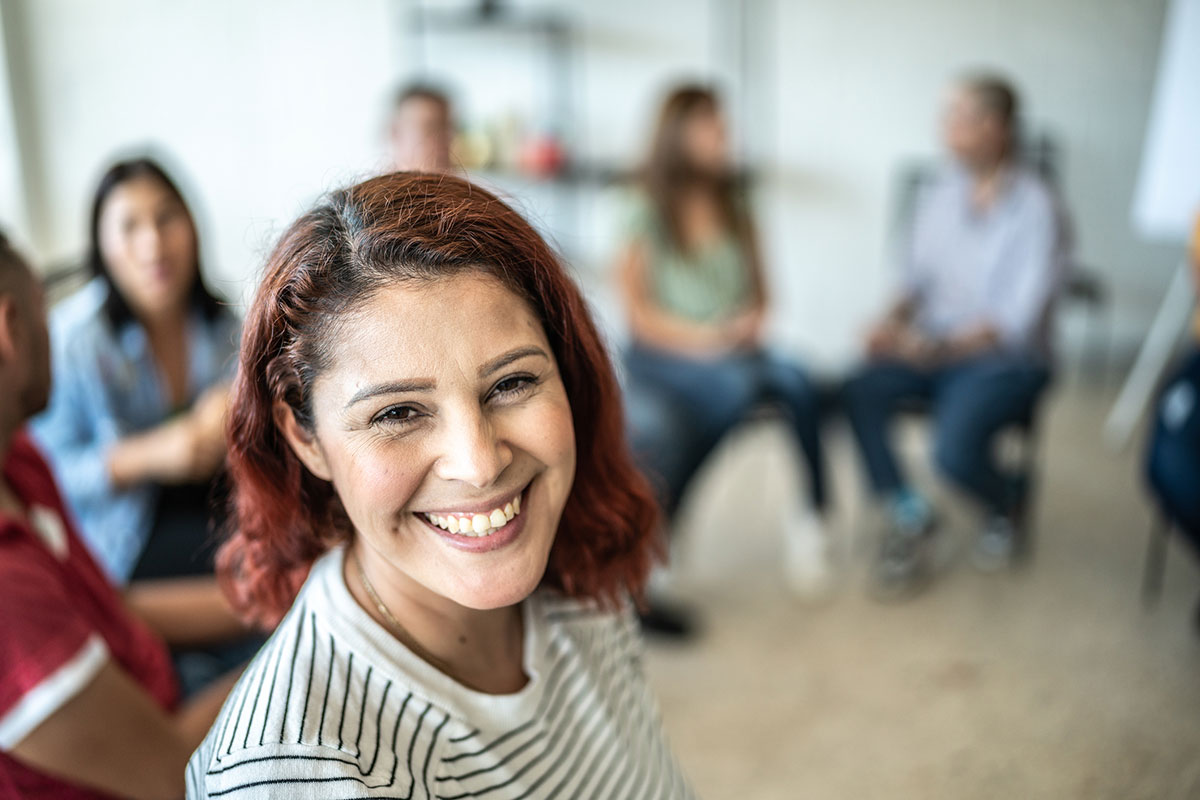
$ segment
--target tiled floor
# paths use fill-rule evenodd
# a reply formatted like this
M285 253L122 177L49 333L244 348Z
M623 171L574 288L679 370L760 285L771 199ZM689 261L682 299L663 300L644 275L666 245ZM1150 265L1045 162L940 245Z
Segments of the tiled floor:
M681 521L673 574L676 591L704 611L706 634L694 645L651 644L647 664L677 753L702 798L1200 798L1200 638L1191 629L1191 614L1200 592L1200 573L1186 552L1172 547L1162 603L1149 613L1138 604L1138 586L1150 515L1137 479L1140 444L1119 455L1104 449L1099 433L1109 397L1078 384L1059 387L1049 412L1043 445L1043 478L1037 514L1038 548L1032 566L1016 574L983 577L962 558L972 527L966 509L946 498L950 552L939 578L927 593L903 605L881 606L865 597L865 565L872 547L866 532L877 526L861 499L855 454L839 425L830 430L830 457L838 494L835 532L842 547L842 579L830 598L816 607L789 597L779 571L781 519L794 500L798 471L778 424L750 423L726 444L702 476ZM920 457L920 430L907 430L904 440L911 455Z

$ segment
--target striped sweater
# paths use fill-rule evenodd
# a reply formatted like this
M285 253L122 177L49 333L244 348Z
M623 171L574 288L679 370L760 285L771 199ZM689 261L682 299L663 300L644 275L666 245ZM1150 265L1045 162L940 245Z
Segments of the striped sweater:
M356 604L342 578L343 549L337 548L317 562L291 611L245 672L187 769L188 798L413 798L514 800L518 798L687 798L692 796L664 739L654 702L641 673L639 632L631 614L615 615L546 593L537 593L524 603L526 686L514 695L486 695L460 685L408 651Z

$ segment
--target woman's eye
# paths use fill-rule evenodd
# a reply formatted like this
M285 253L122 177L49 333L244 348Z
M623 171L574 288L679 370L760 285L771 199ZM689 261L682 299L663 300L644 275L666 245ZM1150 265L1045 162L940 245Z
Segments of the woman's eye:
M504 396L512 396L519 395L530 389L536 384L536 380L532 376L524 375L518 375L505 378L496 384L493 390L493 395Z
M373 422L389 424L399 424L410 422L419 416L419 411L411 406L396 406L385 409L374 418Z
M164 226L177 221L183 219L182 209L174 207L168 207L159 211L157 215L156 221L159 226Z

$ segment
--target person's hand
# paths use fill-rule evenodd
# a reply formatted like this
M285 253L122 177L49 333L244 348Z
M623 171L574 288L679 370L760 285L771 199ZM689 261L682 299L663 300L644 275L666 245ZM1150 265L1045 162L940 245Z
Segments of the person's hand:
M229 403L229 390L227 385L219 385L208 390L200 396L186 418L191 428L193 454L189 466L194 481L210 478L221 466L225 455L225 424Z
M152 429L124 438L113 445L107 456L109 477L115 487L121 489L137 485L146 481L168 484L200 482L210 479L222 465L225 455L224 422L229 400L228 386L223 385L206 391L188 411Z
M725 324L725 335L733 349L756 349L761 343L765 319L765 315L760 309L754 309L737 314Z
M906 325L891 317L889 317L871 327L866 335L866 347L868 355L874 358L889 357L898 357L908 329Z
M223 385L208 390L199 397L190 410L160 427L160 443L163 449L157 479L171 484L202 482L212 477L222 465L225 454L224 423L229 399L228 388Z
M899 333L894 343L894 349L890 355L919 368L926 368L934 366L942 360L944 353L944 349L941 342L922 333L908 326Z
M181 415L161 425L157 428L128 442L123 452L137 452L141 465L139 471L142 478L170 485L186 483L202 479L206 458L199 445L200 438L197 434L197 427L190 415Z

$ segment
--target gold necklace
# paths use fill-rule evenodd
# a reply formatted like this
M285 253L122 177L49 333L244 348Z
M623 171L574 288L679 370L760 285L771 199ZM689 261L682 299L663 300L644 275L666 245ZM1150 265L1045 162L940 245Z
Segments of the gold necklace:
M390 611L384 603L366 574L362 563L357 553L353 554L360 580L364 589L380 614L392 629L393 635L418 656L445 674L453 677L453 673L446 662L438 658L418 643L401 623Z

